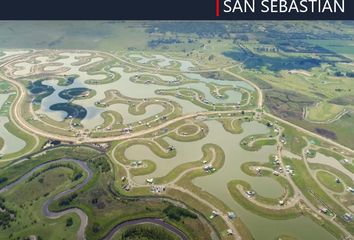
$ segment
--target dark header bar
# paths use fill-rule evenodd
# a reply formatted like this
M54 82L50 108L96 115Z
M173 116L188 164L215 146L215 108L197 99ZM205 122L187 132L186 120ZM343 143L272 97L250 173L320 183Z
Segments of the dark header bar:
M46 0L18 1L14 0L12 1L3 1L1 9L0 19L5 20L354 20L354 0L66 0L54 1Z

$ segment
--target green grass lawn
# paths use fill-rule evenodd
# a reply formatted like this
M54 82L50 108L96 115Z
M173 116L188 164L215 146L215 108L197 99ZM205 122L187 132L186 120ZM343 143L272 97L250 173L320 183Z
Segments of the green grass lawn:
M184 134L189 135L194 134L198 131L198 127L194 125L190 124L189 125L185 125L180 127L179 129L178 127L178 133L180 134Z
M296 207L285 209L275 209L267 208L260 206L258 206L250 201L247 197L236 188L237 185L241 185L246 190L251 190L251 186L247 182L240 180L231 180L227 185L229 191L233 199L243 207L248 210L256 214L266 218L279 220L282 219L287 219L294 218L301 215L301 210ZM260 201L274 204L273 200L266 199L264 198Z
M262 139L258 140L256 139L251 145L245 144L247 145L243 144L240 143L240 146L244 149L250 151L256 151L260 150L263 146L273 146L278 142L274 139Z
M143 239L146 240L178 240L179 238L169 231L160 226L153 224L140 224L138 225L125 227L115 234L115 235L112 240L128 240L126 239L135 240Z
M203 155L202 159L192 162L188 162L180 165L176 167L172 170L166 175L155 179L156 184L165 184L177 178L181 174L189 169L199 167L200 167L201 170L203 165L202 163L203 161L207 161L209 163L214 160L213 155L211 151L214 150L216 154L216 156L219 156L223 154L223 151L218 145L214 144L205 144L207 145L203 145L202 149ZM218 161L217 157L215 160Z
M322 171L320 171L316 173L316 175L317 179L327 188L334 192L336 192L340 193L344 191L344 185L341 183L337 183L336 180L337 177L334 175L328 172Z
M0 150L3 148L4 144L4 139L0 137Z
M144 175L146 175L152 173L156 170L156 166L155 162L154 162L150 160L143 160L143 165L146 165L146 167L140 167L134 168L133 166L130 170L130 173L135 176Z
M331 199L327 193L319 186L310 174L307 169L305 163L301 160L292 159L284 157L283 160L286 165L290 165L295 172L295 176L292 177L293 181L299 188L307 199L309 199L315 206L319 208L323 207L324 203L334 212L339 216L345 215L346 210L344 209ZM336 227L325 220L322 225L324 227L335 236L341 236L342 234L340 230ZM354 227L346 222L341 218L337 218L338 222L339 222L349 231L353 231Z
M349 55L354 55L354 45L352 41L334 40L307 40L307 42L318 45L338 53Z
M74 147L60 147L49 150L37 155L37 154L29 157L29 160L13 166L8 168L6 165L0 169L0 175L8 180L0 183L0 187L4 186L14 181L21 176L28 172L33 168L38 165L43 163L62 158L70 158L80 159L84 161L94 158L101 154L98 151L88 147L80 146Z
M342 161L344 160L344 156L343 156L337 152L335 152L329 149L325 148L321 148L317 151L329 157L331 157L337 160L338 161ZM343 164L343 166L351 172L354 173L354 166L353 164L349 162L348 164Z
M76 233L80 224L79 218L74 214L70 214L54 220L48 219L42 214L42 204L51 196L73 185L70 179L73 170L65 168L58 168L44 173L27 183L26 181L7 192L1 195L5 200L5 206L16 211L16 216L15 221L11 223L10 227L0 231L0 239L13 239L29 237L31 235L39 236L43 239L49 237L53 239L76 239ZM71 218L73 219L73 225L68 227L66 225L66 219Z
M301 156L302 152L302 150L307 144L305 140L297 130L291 127L285 126L287 125L281 125L284 127L284 131L283 133L286 140L286 143L284 147L289 150L293 153L297 155Z
M334 118L344 110L343 106L341 106L324 102L322 102L317 105L313 107L310 107L307 109L308 111L307 119L311 121L320 122L324 122L330 120L332 120Z
M166 216L162 214L162 210L168 206L168 203L162 200L157 200L144 197L140 198L125 198L117 193L109 187L113 177L108 164L102 164L109 159L103 155L99 155L89 148L85 147L64 147L51 150L46 154L42 154L35 156L29 161L24 162L12 167L2 169L1 177L5 171L10 182L23 174L38 164L63 157L80 159L88 161L90 168L94 170L94 177L83 189L77 192L78 196L66 206L59 206L60 199L51 205L49 209L58 211L70 207L78 207L85 211L89 217L89 224L86 233L88 239L100 239L115 225L128 220L146 217L154 217L163 218L171 224L175 225L183 231L192 239L209 239L209 231L205 224L198 219L191 219L184 217L180 220L166 219ZM42 237L43 240L48 236L53 239L76 239L76 233L80 222L76 215L67 215L59 219L53 220L48 220L42 216L41 207L44 202L51 196L64 190L72 187L74 183L72 182L73 170L65 167L58 167L43 172L28 182L24 182L2 195L5 199L6 207L15 210L18 218L12 223L10 228L0 232L0 239L15 239L29 236L33 234ZM68 218L72 218L74 224L70 227L66 226ZM202 229L203 233L198 232Z
M239 134L243 132L242 126L241 126L243 121L240 117L240 119L234 118L223 118L218 120L220 122L221 122L225 130L231 133L235 134Z

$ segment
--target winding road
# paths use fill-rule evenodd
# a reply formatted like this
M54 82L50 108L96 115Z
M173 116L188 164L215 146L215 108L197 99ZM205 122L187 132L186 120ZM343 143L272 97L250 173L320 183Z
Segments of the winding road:
M59 140L69 142L79 143L83 142L90 143L99 143L130 139L140 137L159 130L179 121L196 117L200 115L206 116L211 115L234 113L239 113L241 110L221 111L209 111L187 114L167 121L155 127L124 135L95 138L87 137L81 140L76 138L47 132L45 130L37 128L28 123L23 117L21 113L22 102L26 101L27 91L24 85L14 79L7 77L4 73L0 73L1 78L11 83L15 86L18 93L15 100L12 105L12 110L10 113L10 119L20 129L34 137L36 141L35 148L39 142L38 135L46 138ZM61 212L52 212L47 208L52 202L81 188L87 184L92 179L92 172L88 167L86 163L78 160L70 159L56 160L59 161L73 161L79 165L87 172L87 178L82 182L71 189L62 192L52 197L44 203L42 211L44 215L50 218L58 218L68 213L75 213L81 218L81 224L76 238L81 240L85 239L85 229L88 223L87 215L81 210L77 208L68 209ZM353 154L354 150L306 129L264 111L263 115L278 121L294 128L304 134L312 136L348 152ZM118 225L112 229L105 239L111 239L115 233L125 226L130 224L149 223L157 224L162 226L178 235L182 240L187 239L176 231L174 231L172 226L159 219L154 219L149 218L137 220L129 221ZM201 72L222 71L250 84L258 92L257 107L259 110L263 110L264 98L262 90L255 84L251 81L230 71L233 66L227 66L227 67L211 70L187 71L196 73ZM96 51L87 51L87 52L103 54L110 56L118 61L138 68L152 71L157 69L136 64L113 54ZM285 177L294 189L296 196L300 196L308 207L314 211L318 209L308 200L302 196L301 192L287 174ZM15 182L0 189L0 193L4 192L13 187L30 176L35 170L47 164L43 164L33 169ZM176 186L172 186L177 190L187 193L209 207L214 209L213 205L191 192L183 188ZM234 225L229 221L226 215L222 217L228 227L234 231L235 235L235 239L239 239L240 237ZM23 56L13 56L10 60L0 64L0 68L21 59ZM160 72L169 73L180 73L180 71L160 69ZM283 168L282 153L282 149L280 146L277 152L280 158ZM348 233L339 224L333 223L346 233ZM256 108L252 110L246 110L243 112L256 112ZM127 178L130 179L129 171L127 171ZM119 165L119 160L113 158Z
M133 225L144 224L153 224L158 225L173 233L178 236L181 240L188 240L188 237L180 230L174 226L168 223L163 221L162 219L154 218L141 218L143 219L139 219L127 221L117 225L101 240L111 240L119 231L125 227Z
M80 225L79 229L77 233L77 240L85 240L85 230L88 224L88 218L85 212L78 208L70 208L60 212L53 212L49 210L49 206L53 203L52 202L62 197L70 194L82 188L91 180L93 176L93 172L88 166L86 162L74 159L58 159L60 160L51 161L37 166L30 171L25 174L17 180L4 187L0 189L0 193L3 193L11 189L27 179L36 171L46 166L50 165L54 163L64 162L71 162L76 164L80 166L87 174L86 178L81 182L74 187L66 190L55 195L51 197L44 203L42 207L42 214L48 218L55 219L59 218L69 213L74 213L78 215L80 219Z
M0 194L6 192L31 177L33 173L40 169L55 163L66 163L70 162L79 165L87 174L85 179L74 187L61 192L51 197L43 204L42 208L42 212L45 217L52 219L56 219L70 213L74 213L78 215L80 219L80 226L77 233L77 240L85 240L85 231L88 224L88 217L85 212L78 208L71 208L58 212L54 212L49 210L49 206L56 200L68 195L81 189L87 184L89 183L93 176L93 173L86 162L80 160L63 158L63 159L56 160L48 162L38 165L15 181L7 185L0 189ZM120 231L124 227L133 225L140 224L148 223L158 225L173 233L178 236L182 240L188 240L188 237L180 230L176 227L157 218L143 218L134 220L126 221L115 226L103 239L108 240L112 239L116 233Z
M26 89L22 84L14 79L8 78L5 74L1 73L1 78L14 84L18 93L16 100L12 103L13 111L11 111L10 118L18 127L34 137L38 143L38 137L36 134L47 138L70 142L81 143L79 142L94 143L100 143L127 139L144 135L161 129L180 120L191 118L196 116L200 113L190 114L184 115L166 122L165 123L155 127L130 134L110 137L96 138L91 138L87 137L81 141L74 137L63 136L58 134L49 133L41 129L36 128L28 123L26 120L21 117L21 102L24 101L26 94ZM269 113L265 112L263 114L278 121L293 127L302 132L320 139L321 140L354 154L354 150L322 136L305 129L286 120L280 118ZM222 71L240 79L241 80L246 82L256 89L258 96L257 106L259 109L263 109L264 101L263 91L255 84L251 81L230 71L234 66L227 66L219 69L214 69L194 71L186 71L192 73L216 71ZM142 66L128 61L118 56L111 53L89 50L87 52L95 54L105 54L121 62L141 68ZM27 55L16 55L9 57L9 60L1 64L0 63L0 68L12 63L21 59ZM209 112L203 112L202 114L206 115L224 113L233 113L238 111L211 111ZM178 70L165 70L161 69L161 72L170 72L174 73ZM143 66L145 70L157 70L147 66Z

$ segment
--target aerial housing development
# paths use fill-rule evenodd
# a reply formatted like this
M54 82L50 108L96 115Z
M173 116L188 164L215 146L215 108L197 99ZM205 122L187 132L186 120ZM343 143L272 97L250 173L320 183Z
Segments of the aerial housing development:
M138 21L116 22L95 21L57 22L10 22L0 22L0 239L47 239L182 240L253 239L271 240L354 239L354 23L349 21L324 22L211 22Z

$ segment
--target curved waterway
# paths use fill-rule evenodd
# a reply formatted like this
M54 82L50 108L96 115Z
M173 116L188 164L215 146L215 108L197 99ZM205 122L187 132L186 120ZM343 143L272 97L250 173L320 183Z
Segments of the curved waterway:
M348 176L352 179L354 179L354 174L346 168L336 159L332 157L327 156L318 152L317 152L315 157L313 158L309 158L306 160L310 163L315 163L327 165L336 169L337 169ZM350 162L346 164L354 164Z
M208 121L209 133L206 137L198 141L185 143L176 141L169 138L164 139L176 147L177 153L176 157L169 159L163 159L156 156L146 147L139 145L133 146L127 149L126 154L129 159L135 160L150 159L156 162L157 168L155 172L148 175L134 178L138 182L145 182L145 178L164 176L175 167L185 162L196 161L202 157L201 147L207 143L214 143L222 147L225 153L225 165L214 174L195 179L193 183L222 200L239 215L256 239L272 240L277 236L283 234L291 235L303 240L321 239L325 240L335 239L328 232L305 216L289 220L270 220L254 214L244 209L233 200L227 189L227 183L233 179L241 179L249 182L258 194L268 197L278 197L282 191L281 187L274 179L251 177L243 173L240 169L242 163L251 161L266 162L270 154L275 153L275 146L265 146L261 150L254 152L245 151L239 146L240 140L246 136L253 134L267 133L268 129L264 125L254 122L243 124L244 132L240 134L232 134L225 131L220 123L215 121ZM68 88L84 87L97 89L97 94L91 99L77 100L73 102L84 107L89 111L83 123L86 128L93 128L103 122L99 112L105 110L100 110L94 106L95 102L104 99L104 91L115 89L119 90L123 95L130 97L148 98L161 97L154 92L158 89L176 88L176 86L163 86L139 84L134 84L129 79L138 73L124 73L123 68L115 67L110 70L118 73L123 77L115 82L96 86L85 84L84 80L93 79L102 80L105 76L101 74L90 75L79 70L80 67L70 65L78 54L64 53L68 58L57 61L72 69L67 74L77 74L81 76ZM245 82L239 81L218 80L203 77L199 74L185 73L188 78L199 80L201 82L185 85L185 86L201 90L209 98L210 92L204 84L210 82L221 84L239 86L254 92L254 88ZM57 95L63 88L59 87L55 81L45 81L48 85L52 85L55 89L54 93L43 100L41 108L39 112L47 114L57 120L62 120L63 114L48 109L53 103L66 102ZM169 96L163 96L163 98L174 100L183 106L183 114L205 110L204 109L184 100ZM155 74L151 74L168 81L172 77ZM183 70L190 69L189 63L181 63ZM235 101L241 95L234 94L230 100ZM123 118L128 118L128 114L124 113ZM147 110L147 114L156 114ZM123 109L117 109L120 113ZM139 115L143 119L145 115ZM160 64L165 65L161 60Z
M245 137L254 134L268 133L269 131L266 126L257 122L243 123L242 126L244 131L240 134L232 134L225 131L220 123L216 121L205 121L209 128L209 132L207 136L201 140L193 142L178 142L168 138L164 139L176 147L177 154L175 158L168 159L159 158L146 147L138 144L127 149L126 155L129 159L136 160L151 159L156 163L157 167L155 172L149 175L134 177L135 182L143 183L148 178L160 177L165 175L175 167L185 162L195 161L200 159L202 155L201 147L207 143L214 143L220 146L223 150L225 154L225 165L214 174L196 178L193 183L221 200L233 210L243 221L256 239L272 240L282 234L292 235L302 240L325 239L331 240L336 239L324 229L307 217L300 217L288 220L272 220L264 218L244 209L233 200L227 188L227 183L234 179L240 179L249 182L254 190L259 194L268 197L277 197L281 195L282 189L280 185L272 179L268 178L251 177L242 172L240 167L243 163L252 161L263 162L268 161L268 155L276 153L276 146L266 146L256 152L246 151L239 146L240 141Z
M78 215L80 219L80 226L77 235L77 240L85 240L85 231L88 224L88 217L85 212L78 208L71 208L58 212L53 212L49 210L49 206L53 203L52 202L81 189L91 180L93 176L93 172L88 166L86 162L80 160L72 159L60 159L38 165L28 172L23 175L15 181L1 188L0 189L0 194L8 191L29 178L33 173L42 168L46 166L54 163L63 162L72 162L80 166L87 174L85 179L74 187L61 192L51 197L43 204L42 208L42 212L45 217L54 219L59 218L65 215L70 213L74 213ZM141 218L143 219L130 220L117 225L109 231L104 240L108 240L113 238L115 234L119 232L122 228L133 225L146 223L155 224L160 226L173 233L178 236L182 240L188 240L188 237L180 230L174 226L167 223L160 219L156 218Z
M185 100L171 96L160 96L154 92L159 89L167 89L176 88L176 86L162 86L151 84L135 84L129 79L139 73L135 72L131 73L124 72L122 67L112 67L110 71L119 73L122 77L117 81L96 86L84 83L87 79L94 79L99 81L106 77L102 74L89 75L87 72L80 71L81 66L72 66L71 63L76 62L75 58L76 54L72 53L63 53L62 56L67 56L67 58L55 61L64 65L59 67L67 67L71 69L66 73L67 75L76 74L80 76L69 86L58 86L56 80L47 80L42 83L53 87L55 90L51 95L43 99L39 113L45 114L57 121L61 121L66 117L67 113L62 111L53 111L49 107L56 103L65 103L67 100L60 98L58 93L69 88L87 88L96 90L96 95L89 99L77 99L72 102L83 107L87 110L87 116L82 122L85 128L92 129L104 122L99 113L109 110L113 110L121 113L126 120L125 123L132 121L140 120L154 115L160 112L161 108L154 106L147 108L146 114L133 116L126 111L124 107L114 105L104 109L95 107L95 102L99 101L105 98L104 93L109 90L115 89L120 91L124 95L129 97L150 98L162 97L166 99L178 102L183 108L184 114L206 110ZM228 99L218 99L211 95L210 90L205 84L209 82L220 83L227 85L231 85L242 87L250 90L254 90L249 84L239 81L222 81L203 77L198 74L186 74L186 75L201 82L188 84L180 87L189 87L203 92L207 100L216 103L235 103L240 102L242 98L242 93L235 91L227 91ZM157 74L148 74L158 77L166 81L173 81L176 77ZM194 65L187 61L179 60L175 60L181 62L181 69L188 69ZM98 60L92 59L89 64ZM26 62L22 64L32 66ZM45 63L46 60L40 60Z
M180 65L180 71L185 72L185 71L189 71L195 67L193 63L191 61L185 60L174 59L161 55L154 55L147 57L144 56L140 54L130 54L129 57L132 57L137 59L136 62L142 64L147 64L151 62L151 61L158 60L157 65L162 68L170 66L172 63L173 62L178 62Z
M225 163L223 167L214 174L203 177L196 178L193 183L220 199L238 215L251 232L255 239L272 240L282 234L294 236L301 240L326 239L331 240L335 239L330 233L307 217L300 217L288 220L273 220L264 218L253 213L245 209L234 201L227 188L227 183L234 179L239 179L247 181L258 194L269 197L275 197L280 195L281 189L280 185L271 179L267 178L250 177L244 174L240 169L240 165L244 162L254 161L263 162L268 161L268 155L276 152L274 146L267 146L256 152L249 152L239 148L240 136L246 136L251 134L264 133L264 128L258 123L243 123L244 132L238 136L224 131L222 135L214 137L217 142L211 141L212 143L216 143L221 146L225 153Z
M26 145L25 141L17 137L11 133L5 128L5 124L9 122L9 121L8 117L4 116L0 116L0 137L4 140L4 144L2 148L0 150L0 154L7 154L19 151L20 150ZM4 105L6 101L11 94L0 94L0 107Z
M206 121L205 123L208 125L209 131L208 135L204 138L200 140L192 142L179 142L166 137L165 140L176 148L176 156L170 159L158 158L148 147L141 145L134 145L128 148L125 153L127 158L133 160L151 159L156 163L157 167L156 171L151 174L143 176L138 176L133 179L140 183L144 183L146 178L151 178L162 177L179 165L188 162L197 161L201 159L203 155L202 150L202 146L209 143L213 143L218 145L225 151L225 165L230 163L230 165L222 168L218 171L223 171L224 168L228 168L230 170L227 174L231 180L237 177L249 181L258 193L270 197L275 197L281 195L282 190L279 184L275 181L268 178L262 179L248 176L242 172L240 168L241 164L251 161L256 161L263 162L268 161L268 156L273 153L275 153L275 146L268 146L263 148L257 152L246 151L240 147L239 142L246 136L254 134L267 133L268 129L263 125L257 122L245 123L243 124L244 132L241 134L228 134L224 129L221 123L214 121Z
M63 216L69 213L75 213L79 216L80 220L80 225L79 229L77 233L77 240L85 240L85 230L88 223L88 218L85 212L78 208L71 208L63 211L57 212L53 212L49 210L49 206L54 201L62 197L70 194L80 189L86 185L92 178L93 174L92 170L88 167L87 163L83 161L72 159L61 159L57 160L38 165L30 171L25 174L15 181L11 183L0 189L0 193L3 193L13 188L30 177L36 171L46 166L54 163L63 162L73 162L79 165L87 174L86 178L81 182L74 187L66 190L55 195L51 197L44 203L42 207L42 211L43 215L49 218L55 219Z

